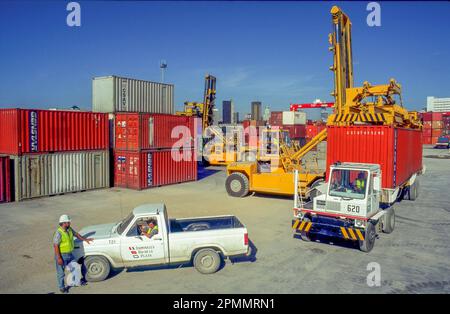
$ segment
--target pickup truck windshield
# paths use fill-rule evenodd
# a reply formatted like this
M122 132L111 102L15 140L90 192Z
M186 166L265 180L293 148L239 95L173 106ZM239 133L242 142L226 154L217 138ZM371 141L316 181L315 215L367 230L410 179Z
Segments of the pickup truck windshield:
M368 175L367 171L354 170L340 169L334 169L331 175L329 196L345 197L355 199L364 199L367 187L367 181Z
M127 217L120 222L117 228L117 230L118 234L122 235L126 228L131 222L134 218L134 217L133 213L130 213Z

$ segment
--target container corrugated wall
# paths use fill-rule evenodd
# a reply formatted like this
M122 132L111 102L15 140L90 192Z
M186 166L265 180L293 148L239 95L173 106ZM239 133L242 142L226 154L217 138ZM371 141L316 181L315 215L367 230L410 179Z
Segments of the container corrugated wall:
M98 112L106 112L110 113L119 112L133 112L174 114L174 85L140 80L115 76L106 76L104 77L97 77L93 79L92 86L92 97L93 111Z
M422 160L421 131L419 130L396 128L389 126L356 126L340 127L328 126L327 131L327 178L330 165L338 161L343 162L354 162L380 164L382 172L382 188L394 188L403 184L413 174L422 169Z
M157 148L171 148L177 143L178 146L193 147L195 135L194 118L188 117L164 114L151 114L129 113L117 113L115 120L115 141L114 148L121 150L141 150ZM172 132L174 132L173 137L172 139Z
M89 151L62 153L46 154L31 154L14 157L15 167L15 197L16 201L32 198L59 194L73 192L109 187L109 150L103 151Z
M120 151L116 150L114 154L115 171L114 178L114 185L117 187L129 188L138 190L153 187L197 180L197 163L195 160L195 150L191 149L182 152L184 160L175 160L172 155L173 150L169 150L144 152Z
M0 156L0 203L5 202L10 202L11 200L11 192L10 165L10 158L7 156Z
M20 109L0 109L0 123L2 130L2 135L0 139L0 153L15 155L19 155L27 153L59 152L64 151L93 150L103 150L109 148L109 128L108 115L103 113L98 113L74 111L48 110Z

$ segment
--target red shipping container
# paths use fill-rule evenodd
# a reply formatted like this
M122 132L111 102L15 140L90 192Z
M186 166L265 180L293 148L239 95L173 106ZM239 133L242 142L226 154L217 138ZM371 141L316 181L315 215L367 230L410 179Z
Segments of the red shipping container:
M432 129L432 135L430 136L434 137L438 137L442 135L443 131L442 129Z
M10 158L7 156L0 156L0 203L5 202L10 202L11 200L11 189L10 168Z
M281 128L288 131L291 139L296 139L305 138L306 136L306 126L304 125L283 125Z
M432 112L425 112L422 114L422 118L424 122L427 121L432 121Z
M432 121L424 121L423 124L423 129L431 129L432 127Z
M273 111L272 113L271 111L271 115L269 118L269 124L272 126L281 126L282 124L282 118L283 114L282 111Z
M438 140L439 136L433 136L435 137L431 137L431 144L434 145L438 142Z
M422 137L422 143L425 145L430 145L432 144L432 140L431 136L429 137Z
M115 149L126 150L142 150L158 148L171 148L176 144L187 147L193 147L196 135L195 120L193 117L189 117L166 114L130 113L118 113L115 117Z
M197 180L197 162L195 159L195 149L188 150L168 150L132 152L133 151L124 151L114 150L114 186L139 190L159 186ZM185 159L176 161L173 154L177 153Z
M432 112L432 121L441 121L442 119L443 114L439 112Z
M394 188L401 185L415 173L422 169L422 132L418 130L395 128L391 126L355 126L341 127L329 126L327 132L328 132L327 155L327 178L330 165L338 161L343 162L355 162L380 164L382 172L382 188Z
M430 128L426 128L428 129L423 129L422 132L423 136L426 137L431 137L432 135L432 129Z
M306 128L306 137L307 139L311 139L321 132L322 130L326 128L326 126L324 125L307 125Z
M26 153L56 152L65 151L94 150L104 150L109 148L109 129L108 114L104 113L98 113L74 111L48 110L20 109L0 109L0 123L2 131L2 135L0 139L0 153L15 155L20 155Z

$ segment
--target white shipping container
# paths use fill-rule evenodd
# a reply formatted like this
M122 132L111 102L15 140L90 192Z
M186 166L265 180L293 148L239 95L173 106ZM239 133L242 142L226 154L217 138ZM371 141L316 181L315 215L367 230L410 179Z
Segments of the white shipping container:
M92 83L92 107L94 112L104 112L108 113L123 112L132 112L155 113L174 114L174 85L114 76L105 76L103 77L94 77Z
M283 112L282 117L282 121L283 125L305 125L306 123L306 113L304 112L284 111Z
M11 157L14 161L15 200L20 201L26 199L94 189L109 187L110 183L109 179L110 167L109 150L104 151L84 151L65 153L39 154L31 154Z

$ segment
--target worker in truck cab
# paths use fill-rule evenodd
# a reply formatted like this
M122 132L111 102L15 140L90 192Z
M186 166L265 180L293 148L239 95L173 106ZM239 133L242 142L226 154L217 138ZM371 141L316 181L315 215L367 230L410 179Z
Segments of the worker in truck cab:
M143 234L149 238L151 238L155 235L158 234L158 227L156 221L154 219L150 219L147 223L148 227L147 231Z
M78 238L80 241L84 241L89 244L93 239L88 238L84 238L71 228L71 218L67 215L62 215L59 219L59 226L53 237L53 244L55 256L55 260L57 276L57 281L58 287L61 293L65 293L68 292L68 288L65 286L64 279L65 275L64 271L66 266L74 259L72 253L74 249L74 237Z
M359 172L357 179L354 181L353 186L356 191L356 192L360 193L364 193L365 189L365 185L366 181L365 174L364 172Z

